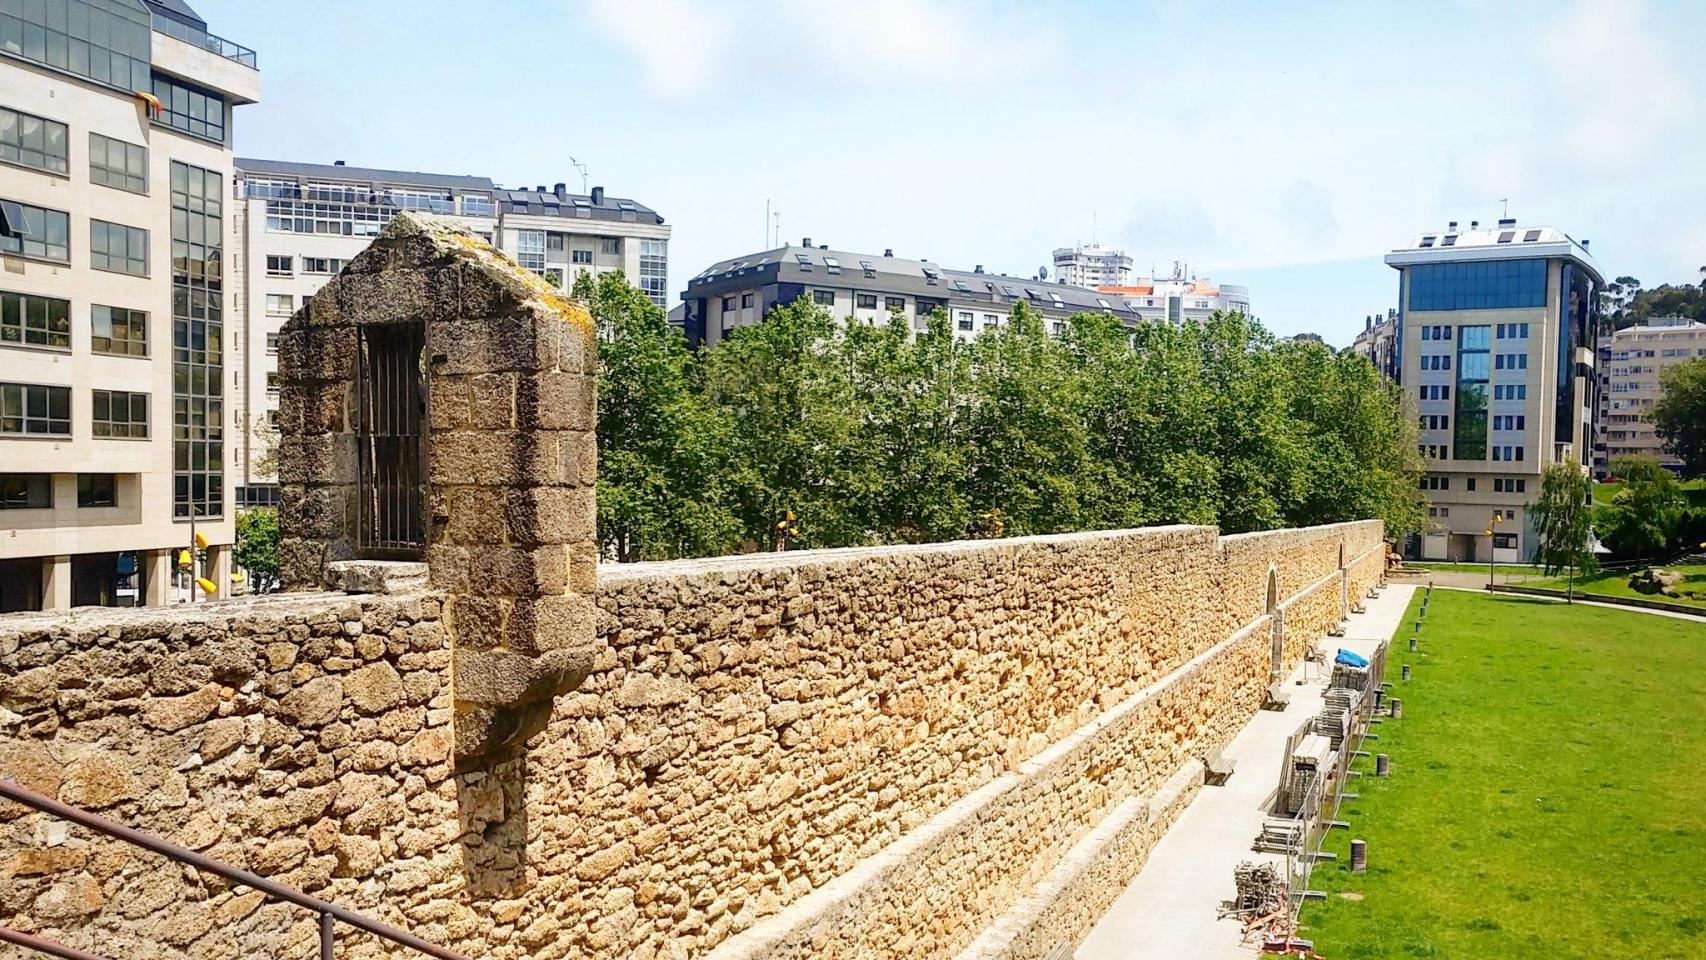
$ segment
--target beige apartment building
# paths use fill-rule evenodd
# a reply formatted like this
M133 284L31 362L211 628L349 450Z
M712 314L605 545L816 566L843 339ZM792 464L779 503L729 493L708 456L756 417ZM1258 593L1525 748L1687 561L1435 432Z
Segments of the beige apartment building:
M1452 221L1445 230L1425 233L1384 257L1401 274L1395 357L1401 386L1416 402L1420 420L1420 447L1426 463L1420 485L1428 501L1429 529L1404 546L1408 556L1432 560L1512 562L1532 558L1538 545L1526 505L1539 493L1539 476L1551 464L1564 461L1588 470L1592 448L1598 291L1604 280L1586 245L1551 227L1522 227L1506 218L1489 229L1472 222L1465 231Z
M1601 476L1608 474L1611 459L1633 455L1653 456L1673 471L1681 468L1681 460L1665 449L1648 417L1663 392L1660 378L1667 368L1693 359L1706 357L1706 324L1679 317L1654 318L1643 323L1612 332L1599 340L1599 419L1594 461L1595 472Z
M207 574L221 594L227 589L233 526L225 453L231 418L225 396L227 290L223 267L234 107L259 99L259 76L253 51L217 38L182 0L37 0L0 5L0 457L0 611L169 602L188 595L188 583L174 575L176 553L192 544L191 526L208 541Z

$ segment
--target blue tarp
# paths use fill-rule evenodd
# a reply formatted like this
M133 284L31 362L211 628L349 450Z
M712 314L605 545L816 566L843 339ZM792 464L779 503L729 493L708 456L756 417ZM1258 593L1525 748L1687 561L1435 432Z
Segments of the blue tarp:
M1365 668L1370 664L1367 659L1351 651L1342 648L1339 649L1335 658L1335 663L1358 668Z

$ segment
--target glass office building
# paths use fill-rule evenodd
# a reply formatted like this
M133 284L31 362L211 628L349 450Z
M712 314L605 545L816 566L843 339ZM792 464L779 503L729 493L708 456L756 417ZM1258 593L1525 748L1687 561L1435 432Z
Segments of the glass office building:
M1538 546L1529 523L1527 499L1539 491L1538 476L1555 461L1590 465L1595 404L1594 349L1601 275L1586 246L1553 227L1520 227L1505 219L1486 229L1478 223L1423 234L1385 257L1400 274L1394 367L1418 418L1418 448L1426 464L1419 486L1428 501L1428 529L1404 543L1406 554L1416 558L1476 562L1525 560Z

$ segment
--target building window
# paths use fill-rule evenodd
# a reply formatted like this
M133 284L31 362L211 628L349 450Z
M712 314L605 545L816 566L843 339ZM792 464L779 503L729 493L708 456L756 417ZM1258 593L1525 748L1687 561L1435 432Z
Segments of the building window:
M577 249L570 251L572 264L591 265L594 259L592 250Z
M90 178L92 182L138 194L147 194L147 152L146 147L90 132Z
M607 255L620 256L622 252L622 243L621 238L615 237L600 237L600 243L601 253Z
M95 269L146 277L148 273L148 235L147 230L90 218L90 265Z
M667 278L667 241L661 240L643 239L640 243L639 268L639 286L658 306L668 308Z
M314 257L304 257L303 264L304 272L310 274L338 274L343 268L345 261L340 258Z
M546 239L546 249L549 251L561 251L565 249L566 241L566 234L559 232L547 232Z
M542 274L545 268L546 236L545 231L533 230L518 230L516 234L516 258L519 265L526 269Z
M384 193L388 202L401 209L412 209L444 214L455 213L454 199L448 191L431 191L419 189L390 188Z
M885 297L884 304L887 310L904 310L906 306L906 300L902 297Z
M114 391L96 389L92 391L92 435L98 438L131 439L146 439L149 435L149 395L145 393Z
M0 383L0 433L67 437L71 436L70 387L12 383Z
M280 389L280 379L279 374L275 371L270 371L265 374L264 386L266 391L269 396L276 396Z
M273 277L289 277L294 275L294 257L289 255L266 255L266 275Z
M1408 270L1409 309L1413 311L1431 311L1541 307L1545 306L1547 265L1543 258L1469 262L1427 263L1413 266Z
M1454 457L1459 460L1485 460L1487 455L1489 355L1491 343L1491 328L1487 325L1463 326L1457 330L1458 360L1455 409L1456 421L1453 445Z
M863 309L877 309L877 295L873 294L856 294L856 307Z
M983 314L984 324L986 328L998 326L1000 321L999 315L995 314Z
M274 294L266 294L266 313L271 316L290 316L294 311L294 295Z
M820 305L829 306L833 306L835 302L835 295L833 291L825 290L813 290L812 294L814 303Z
M20 203L16 205L22 217L20 236L0 236L0 253L11 253L31 258L61 263L69 263L69 216L67 212Z
M478 195L463 195L461 199L462 213L466 216L493 216L495 211L493 202L490 197Z
M64 350L71 349L69 301L10 292L0 292L0 344L33 346Z
M174 516L218 517L223 515L223 376L222 177L215 172L175 161L171 164L174 389L173 398Z
M1435 491L1450 491L1450 476L1426 475L1419 480L1419 489Z
M116 492L116 476L112 474L77 474L78 492L78 504L79 508L92 507L111 507L117 505Z
M279 334L276 332L267 332L265 342L265 351L268 356L276 356L278 351L278 346Z
M97 304L91 307L91 350L96 353L114 355L144 357L148 356L148 314L143 311Z
M722 298L722 308L723 312L729 312L736 309L736 299L731 296Z
M51 474L6 473L0 475L0 509L50 509L53 503Z
M0 107L0 161L14 164L64 176L69 174L68 139L68 128L65 124L31 114ZM0 22L5 18L0 13Z
M148 89L152 32L150 15L145 7L119 2L76 3L69 17L65 1L37 3L7 4L0 8L0 47L15 55L128 92Z
M1517 549L1518 543L1518 535L1510 533L1495 533L1493 536L1493 545L1495 549L1504 549L1513 550Z
M969 312L959 312L957 320L957 328L962 331L972 331L974 328L974 315Z
M153 116L154 122L195 136L222 143L225 139L225 103L221 95L155 72L153 76L153 94L161 102L161 110Z
M755 295L752 293L745 293L741 295L741 304L742 308L749 308L754 306Z

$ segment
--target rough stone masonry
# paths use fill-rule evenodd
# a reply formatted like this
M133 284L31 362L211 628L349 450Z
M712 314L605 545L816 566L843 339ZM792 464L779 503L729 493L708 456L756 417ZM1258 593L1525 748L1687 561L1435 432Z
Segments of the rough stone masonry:
M1290 667L1381 574L1381 526L1372 522L1234 536L1189 526L894 548L818 551L596 568L593 555L591 333L584 314L469 236L430 221L403 218L292 322L283 340L289 581L300 593L163 610L0 617L0 770L31 787L371 914L478 958L1038 958L1053 942L1077 938L1201 782L1201 758L1227 741L1258 707L1274 665ZM17 808L0 806L0 921L119 958L308 956L314 918ZM428 396L426 576L414 566L358 563L360 510L350 392L367 324L425 322L422 376ZM399 956L346 931L338 956Z

